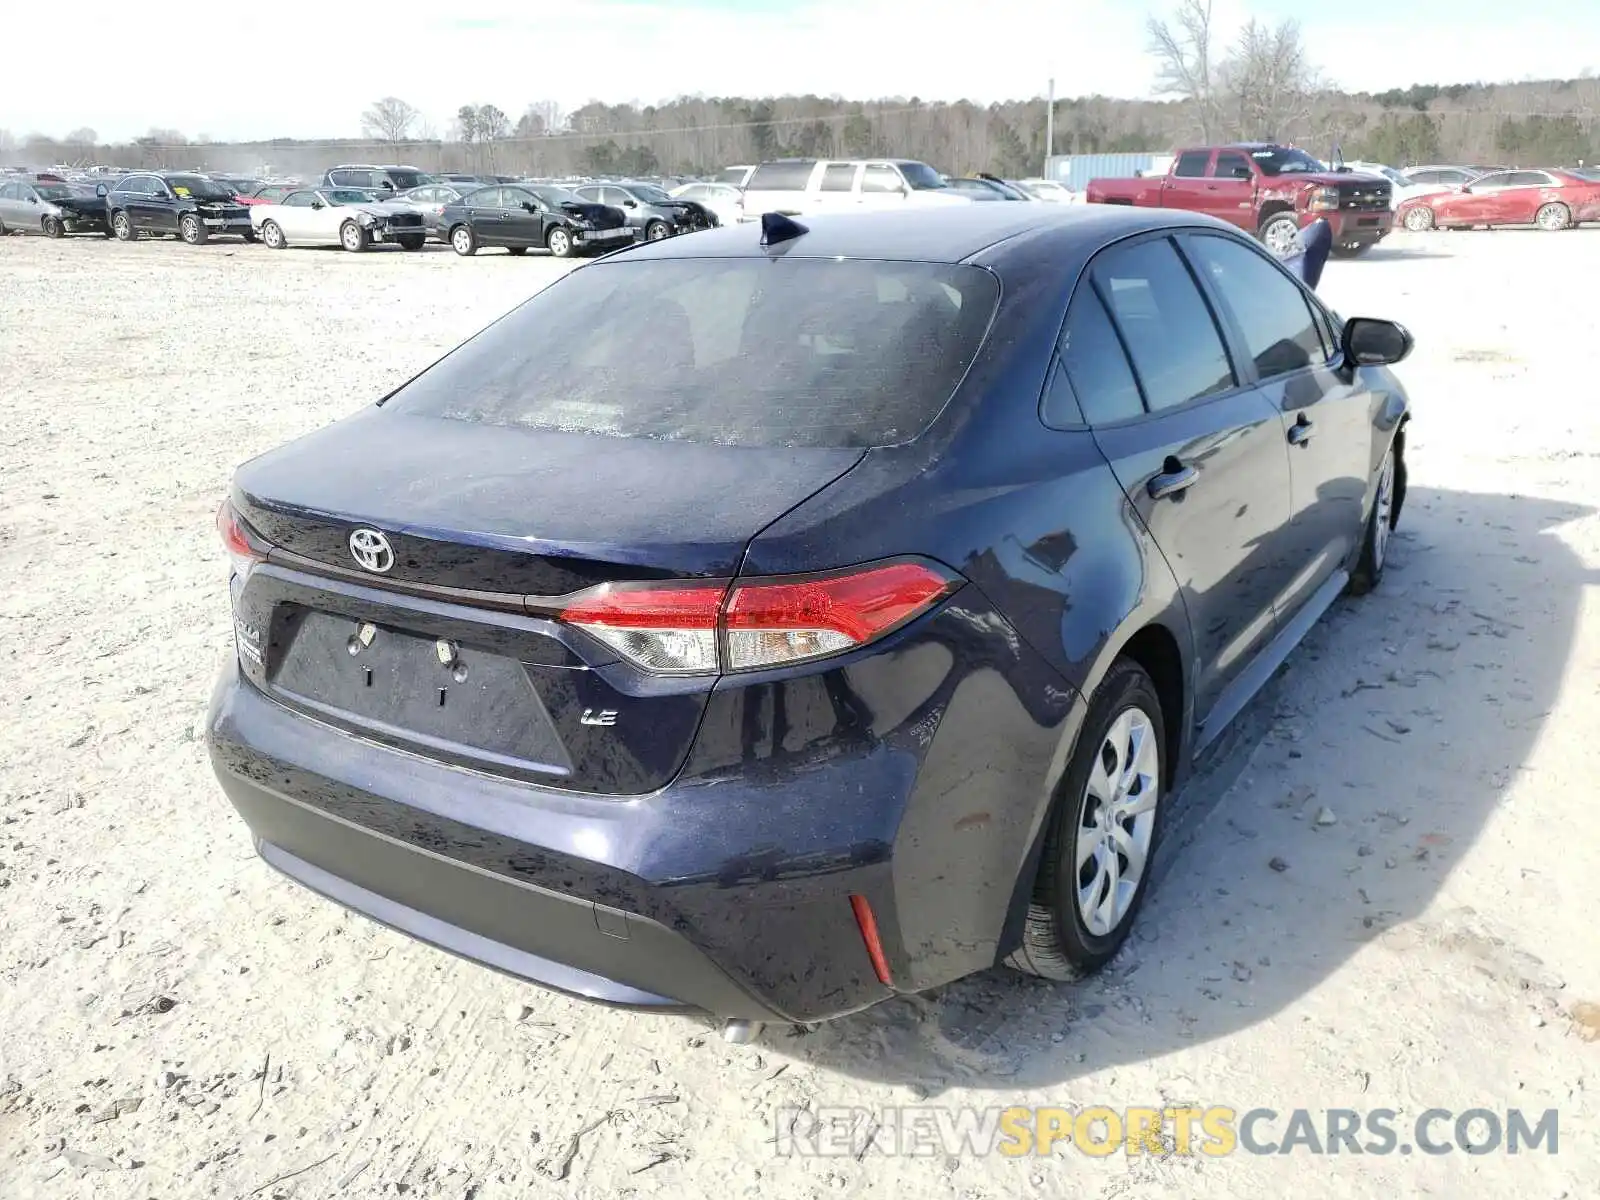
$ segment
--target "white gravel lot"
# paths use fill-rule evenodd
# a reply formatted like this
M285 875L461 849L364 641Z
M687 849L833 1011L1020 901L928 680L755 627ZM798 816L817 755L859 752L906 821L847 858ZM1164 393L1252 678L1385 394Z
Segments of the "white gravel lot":
M780 1028L750 1047L729 1047L694 1023L590 1008L455 960L314 898L261 865L214 782L196 732L216 669L231 651L223 559L211 521L233 464L370 401L562 270L548 259L206 246L0 239L0 1198L184 1199L189 1197L862 1196L907 1198L1033 1196L1596 1196L1600 1118L1600 816L1600 674L1600 402L1596 401L1600 232L1399 235L1364 261L1332 264L1324 290L1344 313L1396 316L1417 333L1417 355L1401 369L1413 397L1412 489L1384 587L1368 600L1341 602L1246 717L1229 751L1188 797L1187 848L1169 869L1128 951L1099 979L1058 988L996 972L797 1036ZM1403 1124L1426 1108L1560 1110L1559 1154L1088 1156L1063 1145L1051 1157L777 1158L773 1114L785 1105L1155 1105L1187 1101L1238 1108L1397 1108Z

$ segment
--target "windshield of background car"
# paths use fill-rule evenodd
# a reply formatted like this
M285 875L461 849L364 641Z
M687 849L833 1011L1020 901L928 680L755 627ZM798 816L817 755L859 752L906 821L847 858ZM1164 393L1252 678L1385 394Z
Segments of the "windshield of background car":
M419 171L391 170L385 173L396 190L402 191L434 182L433 177Z
M919 435L947 403L984 340L1000 296L995 276L969 264L768 258L622 261L580 269L548 287L400 389L384 406L401 413L580 434L770 448L857 448L897 444Z
M168 176L166 180L167 185L177 197L209 200L224 200L232 198L233 192L224 184L197 176Z
M371 194L363 190L355 189L327 189L319 193L333 205L342 206L367 203L371 202Z
M915 190L947 189L949 185L931 167L921 163L899 163L900 170L908 185Z
M1326 171L1325 165L1301 150L1281 147L1268 147L1251 151L1251 157L1263 174L1270 176L1300 173L1317 173Z

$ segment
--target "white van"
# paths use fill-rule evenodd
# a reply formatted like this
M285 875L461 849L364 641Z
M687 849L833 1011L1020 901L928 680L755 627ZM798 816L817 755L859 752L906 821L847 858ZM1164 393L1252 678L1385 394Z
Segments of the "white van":
M841 160L787 159L761 163L750 176L743 193L741 221L755 221L768 212L803 214L858 211L906 206L925 207L973 203L971 199L951 188L931 166L914 160Z

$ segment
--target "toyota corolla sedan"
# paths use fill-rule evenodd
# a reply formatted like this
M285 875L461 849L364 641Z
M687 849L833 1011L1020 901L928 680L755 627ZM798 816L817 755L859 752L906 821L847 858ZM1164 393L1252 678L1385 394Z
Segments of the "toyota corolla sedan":
M268 864L325 897L436 946L543 986L621 1006L712 1013L736 1041L765 1021L817 1022L1000 964L1067 980L1107 963L1137 920L1169 802L1196 761L1338 597L1376 586L1405 493L1406 393L1389 368L1410 351L1407 331L1385 319L1341 318L1244 234L1210 217L1148 209L988 203L923 212L784 218L638 245L576 268L386 397L239 467L221 511L237 651L215 687L207 736L216 775Z

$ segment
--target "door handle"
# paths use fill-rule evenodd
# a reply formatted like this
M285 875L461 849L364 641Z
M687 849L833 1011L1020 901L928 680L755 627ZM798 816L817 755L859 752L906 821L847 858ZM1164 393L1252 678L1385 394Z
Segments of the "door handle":
M1301 414L1294 425L1290 427L1287 437L1290 443L1294 445L1302 445L1310 440L1313 430L1313 423L1302 414Z
M1163 465L1163 472L1150 479L1147 485L1147 491L1151 498L1156 500L1180 494L1197 482L1199 475L1198 469L1191 465L1185 465L1170 456Z

